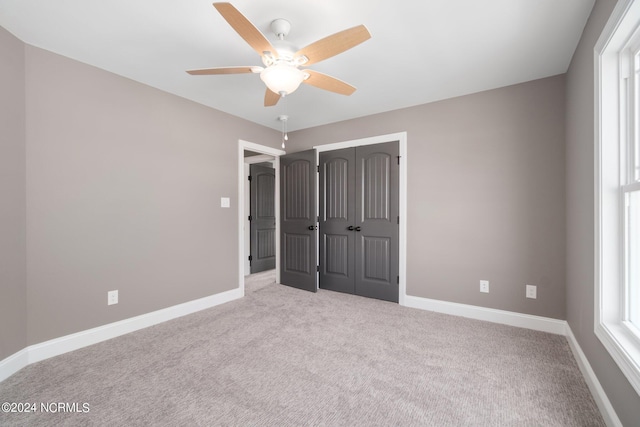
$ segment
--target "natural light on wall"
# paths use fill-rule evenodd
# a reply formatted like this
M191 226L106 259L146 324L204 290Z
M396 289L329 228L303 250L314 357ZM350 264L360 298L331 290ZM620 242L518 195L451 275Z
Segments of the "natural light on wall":
M596 133L595 162L595 200L595 255L595 332L635 389L640 395L640 144L640 0L619 0L595 47L595 129Z

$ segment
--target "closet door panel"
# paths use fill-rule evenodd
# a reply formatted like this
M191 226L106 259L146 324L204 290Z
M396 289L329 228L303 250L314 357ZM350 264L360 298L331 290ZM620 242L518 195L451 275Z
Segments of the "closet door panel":
M355 286L355 234L353 225L355 221L355 152L353 148L320 153L319 161L320 197L319 205L320 255L320 287L326 289L354 294Z
M359 295L397 302L398 298L399 230L398 222L399 214L399 193L398 142L358 147L355 152L356 158L356 179L357 183L356 198L356 237L357 241L355 294Z

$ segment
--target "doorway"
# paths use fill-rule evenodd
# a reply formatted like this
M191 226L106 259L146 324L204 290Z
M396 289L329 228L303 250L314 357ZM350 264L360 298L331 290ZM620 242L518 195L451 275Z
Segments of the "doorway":
M249 219L251 212L250 187L251 183L248 178L252 164L262 164L266 166L272 166L274 171L273 183L272 181L274 207L270 215L275 226L275 230L262 232L268 241L268 234L272 234L275 241L275 257L274 261L276 282L279 282L279 270L277 261L279 257L279 242L278 229L279 207L277 202L279 198L278 184L279 180L279 156L284 155L284 151L246 141L239 140L238 149L238 230L239 287L244 297L245 291L245 276L251 275L251 263L249 259L251 255L251 223ZM267 177L264 182L269 185Z
M249 251L250 275L265 271L275 269L275 232L276 228L275 209L275 171L271 161L250 164L248 180L249 184L249 214L248 219L250 224L249 243Z

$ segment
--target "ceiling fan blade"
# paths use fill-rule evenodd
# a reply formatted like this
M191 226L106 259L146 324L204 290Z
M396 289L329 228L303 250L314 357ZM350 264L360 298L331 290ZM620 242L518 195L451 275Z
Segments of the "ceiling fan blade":
M334 34L317 41L299 50L294 56L306 56L309 60L303 65L307 66L321 61L336 55L354 47L372 37L368 30L364 25L360 25Z
M309 78L302 82L316 87L322 89L336 93L349 96L355 92L356 88L338 79L316 71L305 69L304 71L309 74Z
M195 75L214 75L231 74L254 73L260 72L263 67L243 66L241 67L222 67L206 69L191 70L187 71L188 74Z
M274 106L277 104L281 97L280 95L274 92L267 88L265 93L264 102L264 106L266 107L270 106Z
M271 44L263 34L243 15L235 7L229 3L223 2L218 3L213 3L213 5L223 17L242 38L261 56L262 56L264 52L271 52L275 57L278 54Z

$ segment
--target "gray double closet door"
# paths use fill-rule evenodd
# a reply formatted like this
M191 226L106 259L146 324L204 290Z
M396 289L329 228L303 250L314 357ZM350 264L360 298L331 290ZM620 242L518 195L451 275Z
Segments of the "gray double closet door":
M390 301L398 302L399 237L398 142L392 142L320 153L319 241L320 257L319 282L321 288Z
M319 200L318 233L318 279L321 288L390 301L398 302L399 238L399 192L398 141L381 144L369 145L320 153L318 177ZM283 213L283 251L281 271L282 283L295 286L296 277L288 276L289 266L301 267L304 259L315 258L315 249L307 245L315 246L315 229L312 225L307 225L307 238L297 238L298 242L304 241L306 245L288 246L287 239L292 243L297 239L287 236L287 219L293 208L300 205L290 203L301 194L302 185L287 183L287 176L291 177L292 171L286 172L287 160L282 163L283 175L282 209ZM307 289L315 288L315 277L309 276ZM304 180L311 185L312 177ZM302 246L310 249L299 252Z

